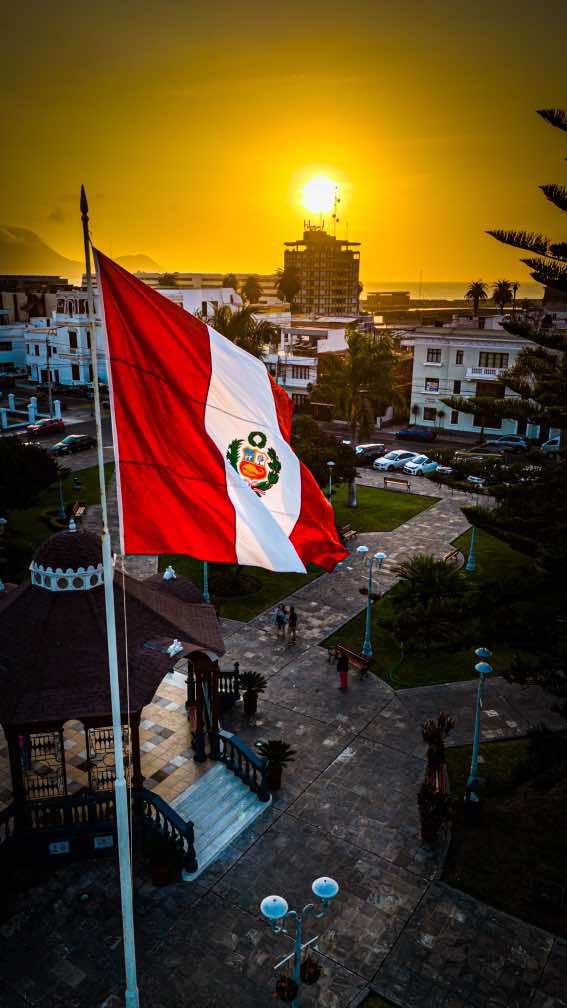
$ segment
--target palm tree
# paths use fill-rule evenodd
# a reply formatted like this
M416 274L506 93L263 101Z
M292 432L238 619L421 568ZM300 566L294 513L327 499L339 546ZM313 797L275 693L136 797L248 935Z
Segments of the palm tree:
M406 603L425 605L446 601L457 600L463 596L464 590L464 582L459 570L453 565L437 559L431 555L424 554L415 556L409 560L398 565L394 570L400 579L397 591L398 598Z
M159 287L165 288L169 288L169 289L178 287L178 283L176 274L168 273L164 273L158 277L157 283Z
M250 275L243 284L241 292L242 295L249 304L258 304L262 291L261 286L256 275Z
M478 316L479 305L480 301L486 300L488 296L486 284L481 280L479 280L471 283L465 295L466 298L472 300L474 315Z
M222 283L222 288L232 288L236 292L238 291L239 283L238 279L234 273L229 273L223 278Z
M506 280L499 280L494 283L493 288L493 300L500 308L503 313L505 306L514 301L514 290L511 282Z
M277 327L265 319L258 320L254 317L252 306L247 306L233 313L229 305L221 305L216 308L212 316L206 317L205 321L213 328L235 344L254 356L261 359L266 346L276 341L279 335Z
M396 371L398 363L391 338L387 336L377 341L367 334L360 332L354 324L346 329L347 351L343 354L324 354L319 357L317 384L313 387L311 394L313 400L333 403L340 415L350 421L352 443L356 444L358 437L368 437L373 429L375 417L383 414L389 405L400 406L404 401L398 386ZM349 485L349 506L356 506L354 476Z
M296 270L289 266L276 270L276 290L281 300L289 302L292 308L295 300L295 299L301 288L301 284Z

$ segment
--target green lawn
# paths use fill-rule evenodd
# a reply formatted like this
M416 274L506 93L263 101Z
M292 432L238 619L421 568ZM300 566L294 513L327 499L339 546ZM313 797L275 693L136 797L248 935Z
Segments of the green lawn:
M464 828L463 819L463 796L470 763L470 747L447 749L447 760L451 790L456 799L452 841L443 876L446 882L500 909L567 938L567 919L564 908L542 900L535 887L539 884L549 885L552 895L565 891L567 875L567 850L564 840L567 823L567 779L564 768L553 772L548 780L540 777L518 772L525 765L529 749L527 740L485 743L481 747L482 764L478 768L485 784L481 826Z
M37 500L33 507L23 510L10 512L6 545L15 548L13 553L9 552L8 572L10 576L19 582L27 576L27 568L36 549L44 540L57 529L50 527L44 512L59 508L59 493L58 484L54 484L38 496ZM94 466L71 474L63 480L63 496L66 507L72 506L75 501L79 500L90 505L99 503L98 467ZM106 463L105 468L107 486L114 471L114 463ZM81 490L74 490L72 484L74 475L79 478L81 485Z
M378 626L377 617L390 617L393 613L391 593L387 593L373 606L372 627L372 637L374 656L373 671L381 678L389 682L396 688L415 687L451 681L464 681L474 677L474 656L469 645L459 651L447 650L433 651L429 657L418 654L409 654L402 658L399 646L393 634ZM491 579L508 578L513 575L524 577L528 562L527 558L493 536L481 531L477 533L477 568L474 574L462 573L464 577L473 578L479 581ZM340 640L353 649L360 651L363 643L366 617L365 610L324 642L324 646L328 647ZM507 669L512 658L512 651L500 642L492 663L498 674ZM455 541L454 545L468 555L471 534L470 530ZM463 637L469 638L473 624L463 622Z
M360 532L389 531L396 528L418 514L427 509L437 502L438 498L424 495L419 495L396 491L391 491L357 485L357 509L347 507L348 489L346 484L341 484L333 494L333 504L338 528L348 524Z
M389 531L434 504L437 498L391 492L369 487L357 487L358 509L347 508L347 486L339 486L333 496L337 525L351 524L357 531ZM307 575L274 573L256 568L245 568L246 572L256 578L260 584L258 590L249 594L229 597L210 592L220 606L221 616L248 622L256 614L276 604L279 600L320 575L322 571L310 564ZM171 564L178 573L182 574L198 585L202 585L202 563L188 556L178 555L160 558L160 570ZM214 565L210 564L210 576L214 577Z

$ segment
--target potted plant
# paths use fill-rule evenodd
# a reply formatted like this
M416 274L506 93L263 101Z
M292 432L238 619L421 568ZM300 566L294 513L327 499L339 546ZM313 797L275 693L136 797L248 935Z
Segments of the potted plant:
M450 795L445 792L438 790L425 780L418 793L417 799L420 818L422 839L428 844L433 845L437 843L439 832L444 823L450 821L452 813L452 800Z
M145 850L149 857L151 877L154 885L163 886L179 880L183 863L183 851L181 839L175 840L161 831L153 830L146 835Z
M257 708L258 695L266 690L267 680L261 673L253 672L245 672L240 675L240 688L243 693L243 705L245 716L252 717L256 714Z
M276 996L284 1002L291 1003L296 998L299 989L297 983L291 976L283 975L278 978L276 982Z
M283 767L294 760L296 752L289 744L282 740L271 739L266 741L259 741L256 746L257 750L261 756L266 758L268 771L267 781L269 789L273 792L279 790L281 787Z
M315 958L307 956L300 965L300 976L303 983L310 985L317 983L322 974L322 968Z
M439 782L445 762L445 740L454 727L454 721L447 713L441 712L437 718L426 721L422 727L422 739L427 745L427 760L428 780L434 785Z

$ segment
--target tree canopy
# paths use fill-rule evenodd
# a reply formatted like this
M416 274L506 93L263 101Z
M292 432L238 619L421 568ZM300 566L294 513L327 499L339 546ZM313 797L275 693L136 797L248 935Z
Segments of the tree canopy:
M289 302L292 308L296 298L301 288L301 284L296 270L288 265L282 269L276 271L276 290L281 300Z
M158 277L158 286L164 288L177 288L178 284L177 275L170 273L164 273Z
M241 289L241 294L249 304L257 304L259 301L262 293L261 286L256 275L252 275L248 276Z
M43 448L22 442L18 436L0 438L0 500L7 511L25 508L33 504L38 494L57 479L59 470L55 461Z
M343 445L332 436L325 433L311 416L299 416L293 420L291 442L293 449L304 464L309 468L319 485L326 486L329 476L328 461L334 461L333 480L338 481L344 480L351 481L356 476L356 458L353 448L348 445Z
M230 273L225 275L222 281L222 288L232 288L237 293L239 286L239 281L234 273Z
M395 351L393 339L386 334L380 339L360 331L353 325L347 332L347 351L339 354L330 353L320 354L317 381L311 392L312 401L333 403L338 414L350 422L352 441L356 442L358 438L368 437L374 425L375 417L383 414L389 405L398 406L404 401L399 387L398 372L400 360Z
M265 347L275 342L278 337L278 328L265 319L257 320L254 315L252 306L247 306L233 313L229 305L222 305L216 308L212 316L207 316L206 320L212 327L234 343L254 356L261 358Z
M486 300L488 296L487 285L481 280L477 280L470 284L465 294L465 297L473 302L473 310L475 315L478 315L479 305L480 301Z

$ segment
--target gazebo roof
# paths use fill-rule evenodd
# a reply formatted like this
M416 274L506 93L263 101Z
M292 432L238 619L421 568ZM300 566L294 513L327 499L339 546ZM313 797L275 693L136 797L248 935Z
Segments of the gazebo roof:
M35 584L28 583L0 597L0 721L4 726L44 724L72 719L101 719L111 714L106 633L104 585L100 584L88 590L52 591ZM161 680L180 658L181 652L172 658L167 652L167 643L179 639L186 654L199 648L215 659L225 651L214 607L204 604L188 604L124 574L128 652L130 709L137 712L152 699ZM49 553L37 552L35 562L64 557L59 566L77 567L101 562L100 542L88 532L58 534L49 540ZM123 574L115 572L114 591L122 707L126 710L126 694ZM73 553L73 544L69 540L78 542L80 557ZM62 543L54 542L59 536L69 537Z

